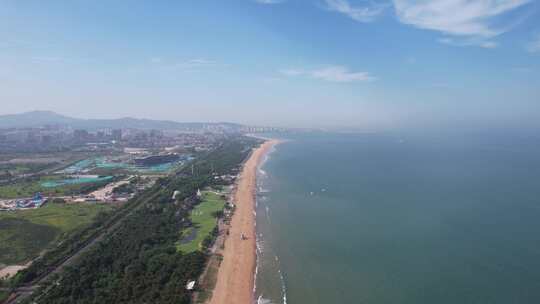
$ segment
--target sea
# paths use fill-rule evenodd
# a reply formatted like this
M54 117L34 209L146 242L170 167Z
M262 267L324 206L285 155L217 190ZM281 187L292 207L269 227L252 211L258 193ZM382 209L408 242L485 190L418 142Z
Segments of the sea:
M529 134L488 131L484 132L385 133L315 133L273 135L286 140L271 152L259 169L256 216L257 220L257 263L255 297L258 303L321 304L340 303L399 304L493 304L540 303L540 138L533 131Z

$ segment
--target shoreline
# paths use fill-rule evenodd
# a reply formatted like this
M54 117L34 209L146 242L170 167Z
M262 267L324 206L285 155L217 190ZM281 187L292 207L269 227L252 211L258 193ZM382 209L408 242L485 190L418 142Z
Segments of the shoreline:
M234 194L235 211L232 217L228 235L225 240L225 247L223 251L223 259L218 271L216 285L212 292L212 296L208 304L252 304L254 300L255 272L256 268L256 220L255 216L258 170L268 153L281 141L274 139L268 139L252 152L250 156L243 166ZM247 239L242 239L242 235L246 235Z

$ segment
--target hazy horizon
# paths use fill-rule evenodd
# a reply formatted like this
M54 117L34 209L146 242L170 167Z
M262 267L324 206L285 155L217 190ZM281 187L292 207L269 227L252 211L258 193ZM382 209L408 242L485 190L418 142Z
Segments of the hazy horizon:
M540 23L538 2L526 0L484 1L431 1L429 5L421 1L403 0L373 2L346 0L238 0L234 1L205 1L158 4L149 1L104 3L99 1L59 1L48 3L46 7L39 1L3 1L0 5L0 47L1 115L37 110L47 110L79 118L108 118L131 117L179 121L226 122L284 127L355 128L365 130L392 130L405 128L463 126L540 128Z

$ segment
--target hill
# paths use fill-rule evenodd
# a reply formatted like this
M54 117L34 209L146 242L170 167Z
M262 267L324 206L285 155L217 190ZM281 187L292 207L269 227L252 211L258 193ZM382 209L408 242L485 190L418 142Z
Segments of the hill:
M84 119L69 117L50 111L33 111L16 114L0 115L0 128L14 128L37 127L48 125L53 125L68 126L74 128L88 129L107 128L125 128L148 129L171 130L188 130L217 129L228 131L239 131L243 126L239 124L222 122L216 123L190 122L180 122L165 120L161 120L141 119L128 117L115 119Z

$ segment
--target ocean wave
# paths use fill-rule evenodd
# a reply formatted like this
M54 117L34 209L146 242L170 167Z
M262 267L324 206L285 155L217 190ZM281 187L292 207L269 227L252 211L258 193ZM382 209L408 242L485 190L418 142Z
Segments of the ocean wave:
M260 257L259 259L259 254L256 250L256 263L255 270L253 274L253 287L252 294L255 295L257 288L257 279L258 275L259 263Z
M267 206L265 206L266 214L267 221L270 223L271 222L270 219L270 214L269 207Z
M274 255L275 265L276 265L281 287L281 299L271 299L265 298L263 294L258 295L256 302L258 304L287 304L287 291L285 283L285 277L280 265L279 258L272 253L271 243L267 243L264 241L264 237L262 233L258 233L256 236L256 265L254 275L254 285L253 292L254 296L257 296L257 278L261 274L260 270L265 271L267 260L265 259L272 259L272 255ZM263 194L271 191L264 188L265 181L269 178L268 172L262 169L262 168L269 159L269 155L277 149L273 146L259 164L257 180L257 190L256 201L262 203L265 208L265 213L267 221L270 222L270 211L265 202L269 200L269 198Z
M282 271L281 268L278 256L276 254L275 259L276 263L277 261L278 267L278 273L280 278L281 288L281 289L283 304L287 304L287 290L286 288L284 276Z
M276 151L276 145L272 146L264 156L262 160L258 165L260 171L262 170L264 173L264 170L261 169L270 158L270 155L274 152Z
M266 299L261 296L263 295L260 295L257 300L256 304L274 304L270 299Z
M261 237L258 237L256 243L256 248L258 253L263 253L264 249L264 242L259 238Z
M278 269L279 275L280 275L281 285L283 300L283 304L287 304L287 291L285 283L285 280L282 272L281 269Z

